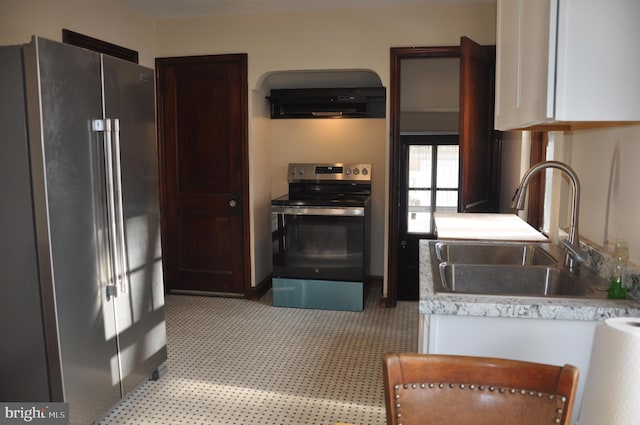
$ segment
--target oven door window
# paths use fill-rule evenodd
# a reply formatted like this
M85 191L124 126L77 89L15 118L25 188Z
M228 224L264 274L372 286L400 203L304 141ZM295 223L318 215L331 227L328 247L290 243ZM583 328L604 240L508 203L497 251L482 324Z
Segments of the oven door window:
M326 216L285 214L273 213L273 251L274 277L347 281L363 281L365 242L364 238L365 220L363 216Z

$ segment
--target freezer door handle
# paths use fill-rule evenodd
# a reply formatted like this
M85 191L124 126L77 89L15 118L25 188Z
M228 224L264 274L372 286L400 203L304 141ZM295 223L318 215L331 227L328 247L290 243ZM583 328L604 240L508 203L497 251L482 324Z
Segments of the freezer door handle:
M126 293L129 287L128 268L126 254L125 224L123 203L122 180L120 145L120 132L119 119L112 119L113 146L114 182L113 187L116 206L116 212L117 242L116 246L118 251L119 264L120 268L119 285L120 292Z
M116 215L117 211L114 186L114 154L112 120L107 119L102 120L103 126L105 145L104 157L105 163L107 208L108 224L109 228L110 254L112 277L111 285L107 286L107 299L111 296L118 296L119 283L121 271L120 263L121 259L118 252L118 233Z
M127 271L124 226L124 220L122 196L120 153L119 119L105 119L92 121L92 130L104 133L104 152L106 192L110 259L111 283L106 287L107 299L118 296L119 292L127 292L128 286L128 275Z

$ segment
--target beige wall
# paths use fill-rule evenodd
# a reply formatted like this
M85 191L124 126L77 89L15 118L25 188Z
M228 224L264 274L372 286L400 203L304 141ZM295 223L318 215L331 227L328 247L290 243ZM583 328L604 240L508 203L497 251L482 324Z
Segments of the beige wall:
M441 131L457 132L459 125L459 108L460 58L423 58L421 59L405 59L401 61L400 120L400 132Z
M580 234L604 247L620 239L626 239L629 243L630 261L640 265L640 223L638 217L640 210L640 166L640 125L610 129L576 131L571 136L570 163L580 178L582 191L580 214Z
M113 0L0 0L0 45L21 44L26 43L35 35L58 41L62 40L62 28L67 29L138 51L140 64L149 67L154 67L155 47L155 20L143 16Z
M384 86L389 88L390 47L458 45L461 36L465 35L482 44L495 43L495 4L465 5L449 5L439 4L410 7L397 7L354 11L350 10L219 17L159 21L157 27L158 56L174 56L231 53L248 53L248 81L250 92L250 126L249 131L252 250L252 283L260 282L271 272L271 235L269 211L271 198L281 194L286 186L285 163L299 161L369 161L373 163L374 177L374 210L372 244L372 273L378 275L384 274L385 257L387 184L388 120L371 119L361 120L268 120L266 96L270 88L265 82L269 74L281 71L310 70L371 70L379 76Z
M459 112L459 106L460 58L426 58L424 59L407 59L402 61L401 72L402 85L401 90L401 111L428 112L436 111L441 112Z
M269 15L248 15L159 21L157 34L158 56L164 56L245 52L249 54L249 88L257 88L261 77L272 71L303 69L374 69L387 83L389 72L389 48L393 46L457 45L461 35L466 35L481 43L495 42L495 4L465 5L441 5L376 9L285 13Z

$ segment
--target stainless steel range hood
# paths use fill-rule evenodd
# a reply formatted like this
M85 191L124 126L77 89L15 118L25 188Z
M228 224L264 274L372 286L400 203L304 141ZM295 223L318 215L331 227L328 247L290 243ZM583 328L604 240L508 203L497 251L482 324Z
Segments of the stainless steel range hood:
M281 89L271 89L271 95L267 97L271 104L271 119L297 118L384 118L386 109L386 89L382 87L358 87L352 88L340 87L336 88Z

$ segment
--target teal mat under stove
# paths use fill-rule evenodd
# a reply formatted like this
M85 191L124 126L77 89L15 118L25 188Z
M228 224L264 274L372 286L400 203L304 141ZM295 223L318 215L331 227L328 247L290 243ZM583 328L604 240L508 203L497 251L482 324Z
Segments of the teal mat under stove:
M277 278L272 278L273 296L273 305L279 307L289 307L333 310L356 311L364 311L364 282L334 281Z

